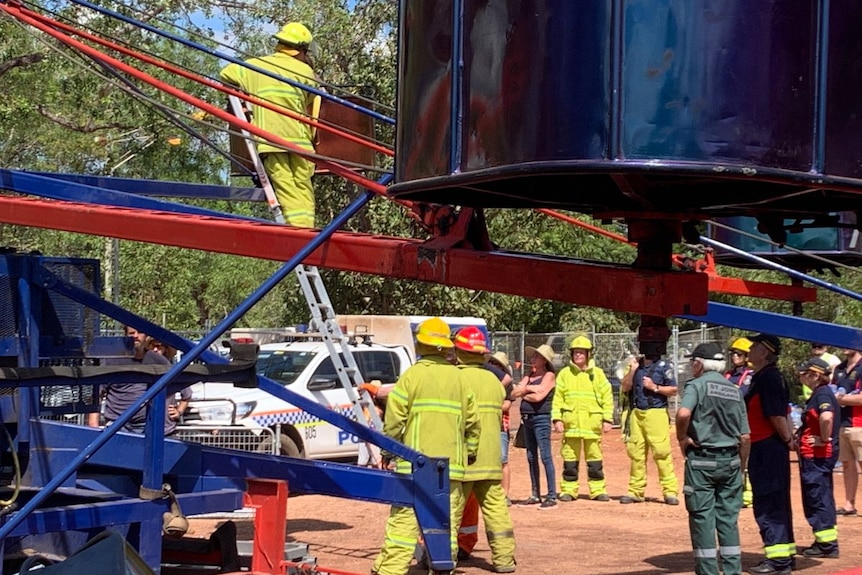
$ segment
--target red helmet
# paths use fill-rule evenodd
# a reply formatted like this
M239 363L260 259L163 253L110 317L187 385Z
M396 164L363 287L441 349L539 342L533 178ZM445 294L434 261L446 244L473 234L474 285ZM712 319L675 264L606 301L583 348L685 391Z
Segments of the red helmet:
M457 349L471 353L482 354L491 352L487 346L487 341L483 332L477 326L469 326L460 329L456 334L454 340L454 344Z

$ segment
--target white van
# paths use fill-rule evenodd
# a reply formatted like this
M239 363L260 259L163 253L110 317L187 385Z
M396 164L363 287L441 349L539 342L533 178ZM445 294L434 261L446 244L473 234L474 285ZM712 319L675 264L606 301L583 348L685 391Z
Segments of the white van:
M193 386L193 395L181 426L178 438L206 443L215 446L249 449L311 459L356 459L361 441L357 437L261 390L236 388L232 384L200 383ZM355 410L339 380L325 343L320 340L262 344L258 357L257 373L279 382L292 391L351 418ZM350 349L365 382L377 380L384 384L393 384L412 363L412 350L402 345L388 345L359 343Z

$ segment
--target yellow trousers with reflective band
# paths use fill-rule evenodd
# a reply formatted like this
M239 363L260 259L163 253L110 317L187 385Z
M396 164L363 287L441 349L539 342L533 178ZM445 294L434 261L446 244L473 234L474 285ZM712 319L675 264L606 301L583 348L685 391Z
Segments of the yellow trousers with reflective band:
M495 568L515 566L515 543L513 527L508 508L505 494L499 480L479 480L463 483L465 500L470 494L474 494L481 510L488 540L492 555L492 563Z
M590 497L594 498L607 492L603 470L599 469L602 478L592 476L596 474L591 472L590 463L602 463L603 456L601 442L601 438L563 437L561 451L564 467L561 484L561 494L568 494L577 500L579 488L579 482L577 478L579 474L579 461L582 444L587 473ZM573 477L569 472L566 462L574 464Z
M383 575L407 575L419 539L420 531L413 507L392 506L386 526L384 545L374 562L372 568L372 573ZM465 502L462 482L450 480L451 550L453 561L457 560L457 535Z
M640 498L644 498L647 480L646 464L648 452L652 451L653 458L656 464L661 485L663 496L678 496L678 481L675 475L671 453L669 416L666 408L653 408L651 409L632 409L630 417L630 435L626 444L627 452L631 462L628 494Z
M282 211L286 224L297 227L311 228L315 226L315 202L312 184L312 179L315 169L315 164L298 155L287 153L264 153L262 158L266 172L269 178Z

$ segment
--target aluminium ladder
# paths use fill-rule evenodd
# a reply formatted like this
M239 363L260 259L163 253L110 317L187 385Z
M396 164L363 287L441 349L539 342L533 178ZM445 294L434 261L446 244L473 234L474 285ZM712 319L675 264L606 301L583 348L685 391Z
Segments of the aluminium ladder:
M364 381L351 350L350 338L344 334L336 320L336 315L317 266L300 264L296 267L295 272L311 313L310 331L319 333L327 348L336 371L340 383L345 390L352 403L355 417L357 421L382 433L383 426L370 393L359 387ZM244 143L261 187L264 191L270 209L276 222L284 224L285 220L280 206L256 148L254 137L245 130L241 130ZM246 113L242 101L232 94L229 98L231 112L239 118L246 119ZM369 452L374 459L374 451L369 448Z

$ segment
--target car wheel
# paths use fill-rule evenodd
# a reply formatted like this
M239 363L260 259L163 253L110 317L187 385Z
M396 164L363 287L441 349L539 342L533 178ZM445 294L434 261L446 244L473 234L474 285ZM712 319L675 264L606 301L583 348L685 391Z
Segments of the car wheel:
M302 458L303 456L302 452L294 440L285 434L282 434L279 439L279 446L278 455L298 458ZM273 445L274 437L268 436L263 439L258 446L257 452L273 454Z

